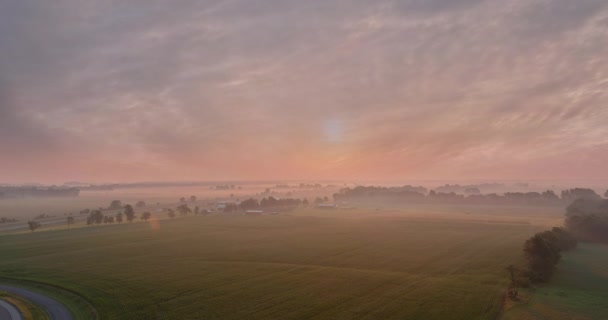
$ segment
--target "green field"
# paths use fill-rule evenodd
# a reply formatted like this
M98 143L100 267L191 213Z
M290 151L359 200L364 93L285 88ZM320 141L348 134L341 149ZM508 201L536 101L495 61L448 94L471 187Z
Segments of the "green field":
M464 215L454 219L442 216L425 219L395 212L366 214L344 213L327 216L322 212L313 212L315 216L226 217L222 216L190 217L173 220L161 220L159 229L140 223L0 236L0 276L42 282L77 292L95 305L102 319L440 319L495 319L501 308L506 279L504 267L520 257L522 242L540 228L517 221L511 223Z
M521 303L517 304L507 312L502 320L566 320L570 319L583 320L602 320L608 318L608 246L602 245L583 244L576 250L565 254L558 266L558 271L553 281L548 285L539 287L527 293L527 298Z

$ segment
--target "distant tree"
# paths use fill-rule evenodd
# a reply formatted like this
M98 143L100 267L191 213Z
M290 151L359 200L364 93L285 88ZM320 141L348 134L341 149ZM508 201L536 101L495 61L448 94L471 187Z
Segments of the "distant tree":
M256 199L250 198L250 199L243 201L240 204L241 209L244 210L250 210L259 208L260 204L259 203Z
M113 200L110 205L109 208L111 210L118 210L122 208L122 202L119 200Z
M237 204L233 203L227 203L224 209L224 212L234 212L238 211L238 207Z
M74 218L72 216L68 216L70 217L67 217L67 221L68 229L70 229L71 224L74 224Z
M559 198L555 193L553 190L548 190L544 192L543 191L542 195L541 195L543 199L550 201L554 201L559 200Z
M115 216L115 218L116 222L121 223L123 222L123 214L122 212L118 212Z
M192 213L192 211L188 206L187 204L182 204L176 208L176 211L182 216L186 215L190 213Z
M324 202L329 202L329 200L327 196L326 195L323 199Z
M114 216L104 216L103 221L104 224L109 224L114 223L115 219L114 220Z
M607 198L608 198L608 190L604 193L604 197Z
M103 221L104 223L104 217L103 213L99 210L93 210L90 214L89 218L91 219L91 224L101 224Z
M0 223L11 223L16 222L19 220L12 218L7 218L4 217L0 218Z
M126 218L127 221L131 223L135 218L135 212L133 208L130 204L129 204L124 207L124 214Z
M199 215L200 211L200 210L199 206L196 206L194 210L194 215Z
M142 208L146 207L146 203L143 201L138 201L135 206L138 208Z
M309 206L309 202L307 198L304 198L302 202L303 206Z
M28 221L28 226L31 231L32 232L33 232L37 229L41 227L41 224L37 221L35 221L31 220L33 221Z
M316 197L315 201L313 202L316 204L320 204L324 202L323 198L319 197Z
M182 203L186 202L186 200L183 196L182 198L181 196L180 201Z
M586 188L573 188L575 189L564 190L562 191L561 196L562 200L575 201L573 200L582 199L596 199L601 198L594 190Z
M172 219L176 217L176 215L174 211L175 210L169 209L168 210L168 216Z
M151 217L151 213L149 212L144 212L142 215L142 219L145 221L149 220Z
M195 202L197 199L197 197L193 195L191 197L190 195L190 200L191 202Z
M481 190L477 187L466 187L464 191L465 194L470 194L468 195L475 194L473 195L481 194Z

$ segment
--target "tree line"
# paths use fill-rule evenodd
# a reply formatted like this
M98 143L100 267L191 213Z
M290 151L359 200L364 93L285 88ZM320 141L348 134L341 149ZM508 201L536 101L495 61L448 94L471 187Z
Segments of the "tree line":
M561 253L576 248L579 242L595 242L608 243L608 200L603 199L596 194L584 189L573 189L562 192L562 199L566 199L584 195L574 200L566 209L565 228L558 228L538 233L533 236L524 243L523 251L526 264L524 268L517 268L512 265L507 268L511 281L508 292L511 298L516 299L519 287L526 287L532 284L543 283L550 281L555 272L557 265L561 258ZM608 192L604 195L608 196Z
M537 233L529 239L525 241L523 248L525 263L524 268L518 268L513 265L507 267L510 277L511 282L508 289L509 296L513 299L517 299L520 287L528 287L533 284L545 283L550 281L555 272L557 265L561 258L561 253L576 248L578 244L578 240L573 235L563 228L555 227L553 229Z
M344 188L333 195L334 201L369 202L386 201L397 202L420 203L463 204L514 205L563 205L582 198L589 199L602 199L594 190L585 188L578 188L563 190L560 195L551 190L547 190L543 192L509 192L502 194L491 193L489 194L478 194L476 190L471 191L471 194L467 195L460 194L453 192L448 193L431 190L427 193L425 188L421 187L417 187L409 186L397 187L359 186L354 188Z
M40 197L75 197L79 196L80 192L79 188L61 187L53 186L49 187L25 186L27 187L19 186L0 186L0 199L5 198L17 198Z
M608 243L608 200L596 198L584 198L576 200L566 208L566 219L565 224L568 230L572 233L579 239L586 242L593 242Z

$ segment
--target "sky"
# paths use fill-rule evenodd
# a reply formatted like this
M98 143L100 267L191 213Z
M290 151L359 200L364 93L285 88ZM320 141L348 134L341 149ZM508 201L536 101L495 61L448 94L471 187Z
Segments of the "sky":
M0 5L0 181L14 183L80 181L95 182L290 179L390 179L608 179L608 0L97 0L1 0Z

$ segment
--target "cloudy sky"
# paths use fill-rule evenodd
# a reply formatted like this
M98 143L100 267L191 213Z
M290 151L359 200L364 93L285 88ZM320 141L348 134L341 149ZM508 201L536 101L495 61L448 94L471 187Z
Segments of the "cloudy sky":
M2 182L123 181L260 179L608 179L608 1L604 0L73 0L1 0L0 5L0 178Z

